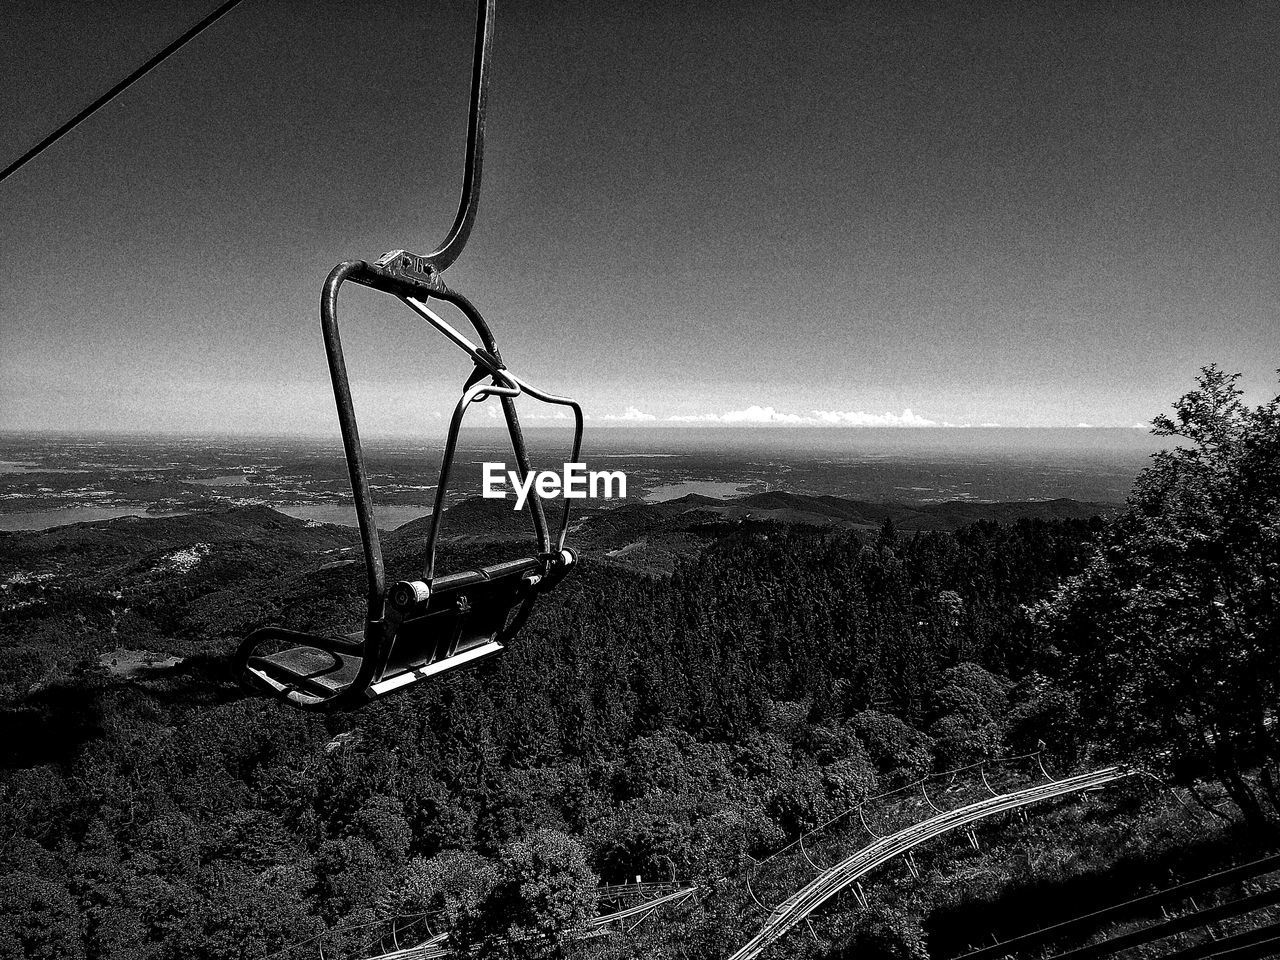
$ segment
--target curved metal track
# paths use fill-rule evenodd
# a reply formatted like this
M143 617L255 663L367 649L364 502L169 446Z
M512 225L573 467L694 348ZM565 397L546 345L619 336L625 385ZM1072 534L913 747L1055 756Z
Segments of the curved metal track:
M775 908L759 932L731 956L730 960L752 960L809 916L816 909L850 886L871 870L937 836L996 814L1046 800L1103 787L1136 774L1133 770L1113 766L1061 780L991 797L935 816L875 841L822 873Z
M671 889L668 893L632 906L593 919L573 935L573 939L587 939L604 934L609 925L635 919L637 924L657 909L680 902L694 895L698 887L670 888L674 885L660 884L643 884L604 888L605 891L632 892L638 890L644 891L656 887ZM376 956L369 960L439 960L452 954L455 950L447 944L447 934L439 934L415 946Z

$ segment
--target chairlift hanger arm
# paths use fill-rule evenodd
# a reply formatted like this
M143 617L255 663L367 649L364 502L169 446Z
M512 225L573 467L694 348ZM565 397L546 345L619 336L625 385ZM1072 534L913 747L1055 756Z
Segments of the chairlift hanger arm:
M472 69L472 75L464 172L459 205L453 224L445 238L435 250L426 257L436 271L442 271L455 262L467 240L475 219L482 173L484 130L491 56L493 23L496 0L479 0Z
M423 257L400 250L390 252L373 265L373 269L391 279L406 281L409 285L423 285L434 292L444 289L440 274L457 260L469 237L477 212L483 165L484 131L488 98L494 15L496 0L478 0L468 118L468 128L461 190L458 207L453 223L444 239L435 250ZM357 277L352 277L358 282L366 282Z
M452 225L444 239L434 251L424 256L395 249L361 271L353 272L347 279L402 296L439 294L445 291L441 274L458 259L469 237L477 212L483 165L484 130L488 98L494 15L497 0L478 0L468 119L468 129L461 190L457 211Z

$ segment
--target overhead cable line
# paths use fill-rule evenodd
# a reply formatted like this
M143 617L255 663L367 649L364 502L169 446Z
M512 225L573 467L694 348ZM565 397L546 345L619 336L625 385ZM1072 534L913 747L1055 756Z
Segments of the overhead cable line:
M220 6L153 57L17 159L0 171L0 182L2 182L138 80L239 4L243 0L227 0Z

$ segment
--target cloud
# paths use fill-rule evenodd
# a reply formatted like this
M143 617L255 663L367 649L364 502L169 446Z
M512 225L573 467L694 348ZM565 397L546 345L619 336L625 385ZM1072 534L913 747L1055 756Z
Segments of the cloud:
M929 427L938 426L936 422L915 414L910 408L905 408L901 415L887 412L883 414L875 414L858 411L815 411L816 416L824 423L852 426L876 426Z
M619 415L605 415L598 418L599 420L604 421L635 422L647 422L654 421L658 419L655 415L644 412L633 406L628 406L623 414Z
M771 406L767 407L753 405L742 410L730 411L722 414L710 413L687 415L676 415L666 418L671 422L694 423L754 424L780 423L787 424L796 424L817 423L814 419L795 414L781 413Z
M925 427L939 426L936 422L920 416L908 408L899 414L888 412L881 414L868 413L860 411L841 411L813 410L806 414L789 413L780 411L771 406L764 407L753 405L744 409L719 413L708 413L668 416L665 421L674 423L739 425L752 424L776 424L806 426Z
M781 413L771 406L767 407L753 405L742 410L730 411L722 414L708 413L685 415L674 415L666 418L668 422L689 423L756 424L778 423L793 424L802 424L814 421L801 415Z

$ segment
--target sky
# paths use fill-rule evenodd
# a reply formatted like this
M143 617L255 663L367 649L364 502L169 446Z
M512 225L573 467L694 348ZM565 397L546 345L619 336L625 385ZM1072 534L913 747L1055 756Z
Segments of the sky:
M466 251L444 277L487 315L511 369L542 388L580 398L593 425L1134 426L1166 410L1210 361L1241 374L1253 402L1276 394L1275 323L1280 300L1280 4L952 3L499 1L480 213ZM0 428L329 435L337 431L317 317L320 283L335 262L400 248L429 253L451 223L460 183L474 11L471 2L249 0L0 187ZM0 50L0 163L7 163L216 6L214 2L9 0ZM344 338L358 413L366 434L439 433L468 367L461 355L389 298L356 288L344 296Z

